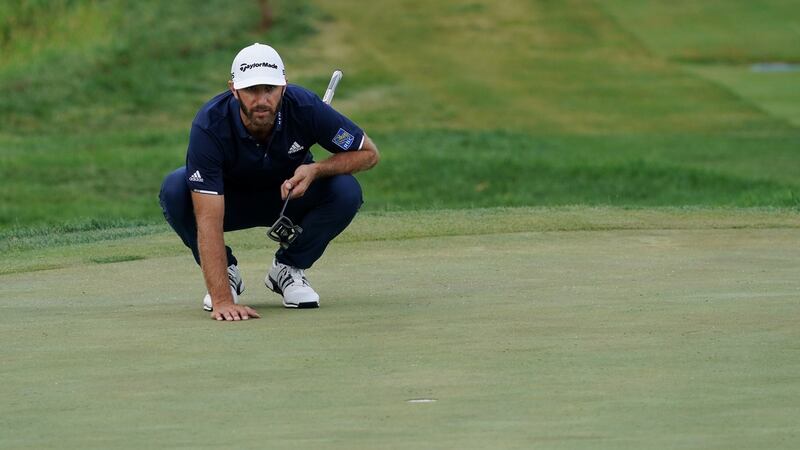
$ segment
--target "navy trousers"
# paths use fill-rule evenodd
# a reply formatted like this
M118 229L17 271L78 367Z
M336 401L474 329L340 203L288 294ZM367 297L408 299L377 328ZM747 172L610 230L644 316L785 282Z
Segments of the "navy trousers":
M349 225L363 202L361 187L353 175L337 175L315 180L302 197L289 201L285 214L295 224L299 224L304 230L287 249L279 249L276 254L276 261L302 269L310 268L321 256L329 243ZM240 191L226 187L223 231L232 231L258 227L269 227L276 221L283 205L278 186L267 191ZM185 166L167 175L162 185L159 200L166 220L192 252L196 262L200 264L197 240L197 227L189 188L186 183ZM238 263L230 248L226 246L228 265Z

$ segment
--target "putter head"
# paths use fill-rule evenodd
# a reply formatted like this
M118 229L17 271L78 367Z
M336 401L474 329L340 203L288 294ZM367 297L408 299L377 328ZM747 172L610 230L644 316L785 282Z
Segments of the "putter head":
M298 225L294 225L288 217L281 215L271 227L267 230L267 236L271 239L279 243L282 248L285 249L303 232L302 228Z

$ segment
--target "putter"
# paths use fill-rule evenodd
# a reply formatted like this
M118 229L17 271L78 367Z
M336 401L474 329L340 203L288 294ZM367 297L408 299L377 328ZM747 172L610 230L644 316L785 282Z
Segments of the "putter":
M333 73L323 98L323 102L330 105L332 101L337 87L339 82L343 76L343 72L337 68Z
M277 220L267 231L267 236L280 244L281 248L287 249L303 231L299 225L294 225L292 221L284 215L291 193L290 189L281 211ZM343 76L343 72L338 69L333 72L322 101L329 105L332 101L339 82Z
M302 232L302 228L298 225L294 225L292 221L287 217L284 214L290 198L291 190L289 190L282 209L277 220L267 231L267 236L280 244L281 248L285 249L289 247Z

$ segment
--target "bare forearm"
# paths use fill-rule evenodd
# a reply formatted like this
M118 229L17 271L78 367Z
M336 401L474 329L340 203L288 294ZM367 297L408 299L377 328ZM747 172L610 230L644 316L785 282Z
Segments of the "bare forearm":
M317 177L327 177L342 174L349 174L370 169L378 163L379 159L379 154L377 148L370 138L365 135L363 146L361 150L335 154L328 158L315 164L316 166Z
M322 178L342 174L349 174L369 169L374 166L371 155L365 153L355 152L350 152L346 153L341 153L333 155L326 159L316 163L314 163L316 171L316 178Z
M221 303L233 303L228 280L227 269L227 259L222 230L221 227L216 227L210 224L204 224L202 225L198 223L198 248L200 255L202 270L208 291L212 298L212 302L215 306Z
M227 259L223 234L224 208L224 197L197 193L192 192L192 198L198 231L198 249L200 256L201 266L208 290L214 306L221 303L234 303L230 290L227 273Z
M360 171L367 170L375 166L379 160L379 151L369 137L365 135L363 144L360 150L338 153L320 162L302 165L296 169L292 178L284 182L281 186L281 195L284 199L291 194L292 199L301 197L314 179L343 174L350 174Z

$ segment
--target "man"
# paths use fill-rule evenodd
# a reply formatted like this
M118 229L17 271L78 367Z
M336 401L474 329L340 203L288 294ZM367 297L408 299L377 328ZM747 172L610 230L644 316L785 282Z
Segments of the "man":
M378 150L370 138L354 123L321 101L317 95L299 86L287 84L282 58L272 47L256 43L241 50L234 59L227 91L214 97L200 109L192 124L185 166L167 175L161 188L160 201L166 219L193 254L203 273L207 289L203 307L217 320L237 321L261 317L254 309L237 303L244 289L237 260L224 241L223 232L271 225L277 220L285 199L290 198L285 215L304 230L288 247L278 249L265 278L266 287L283 296L283 306L291 308L313 308L319 306L319 297L303 273L320 258L329 242L348 226L362 203L361 188L351 173L372 168L379 160ZM317 143L333 154L321 162L314 162L309 147Z

